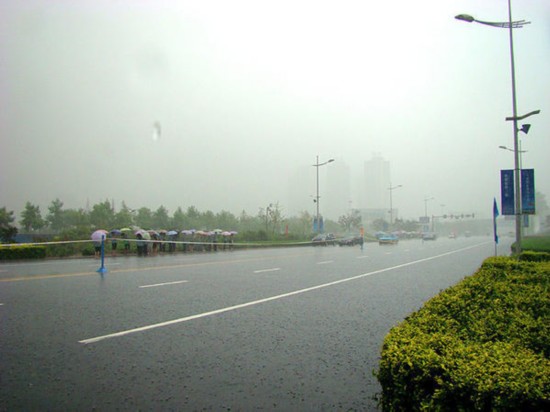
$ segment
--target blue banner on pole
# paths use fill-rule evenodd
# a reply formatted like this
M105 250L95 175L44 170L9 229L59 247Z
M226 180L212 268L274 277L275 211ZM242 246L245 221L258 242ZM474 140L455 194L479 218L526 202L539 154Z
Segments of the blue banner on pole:
M495 244L498 244L499 242L498 234L497 229L497 225L496 220L499 215L498 204L497 206L496 198L494 199L493 208L493 220L494 238Z
M534 173L534 169L521 169L521 208L522 214L535 214L535 196Z
M514 183L514 170L501 170L501 199L502 215L515 215Z

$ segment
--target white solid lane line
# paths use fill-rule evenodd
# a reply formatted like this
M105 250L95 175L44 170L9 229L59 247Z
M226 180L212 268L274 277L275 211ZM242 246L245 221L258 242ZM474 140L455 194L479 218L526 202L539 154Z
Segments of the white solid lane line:
M485 242L478 244L447 252L437 255L393 266L335 281L314 286L266 298L202 313L181 318L121 331L109 334L81 340L78 342L84 344L90 344L105 340L163 327L223 313L261 304L268 302L302 294L347 282L390 271L441 258L447 256L485 245L489 242Z
M317 262L318 265L329 264L335 262L332 260L327 260L329 261L325 261Z
M272 272L282 270L279 268L269 268L271 269L267 269L255 270L254 273L259 273Z
M163 283L147 285L139 286L139 288L146 288L162 286L168 285L179 284L188 282L187 280L183 280L181 281L167 282Z

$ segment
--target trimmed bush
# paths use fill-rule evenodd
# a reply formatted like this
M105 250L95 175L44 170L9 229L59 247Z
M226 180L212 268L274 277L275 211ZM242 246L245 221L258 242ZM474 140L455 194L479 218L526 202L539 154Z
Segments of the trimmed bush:
M384 340L379 369L377 375L382 387L380 402L383 409L388 411L407 410L544 410L550 406L550 263L521 262L508 258L491 258L486 260L477 273L428 301L423 307L391 330Z
M519 259L520 260L524 261L539 262L549 262L550 260L550 253L544 252L525 251L520 254Z
M13 260L36 259L44 259L46 256L46 251L45 247L41 246L36 246L30 245L28 246L0 246L0 260Z

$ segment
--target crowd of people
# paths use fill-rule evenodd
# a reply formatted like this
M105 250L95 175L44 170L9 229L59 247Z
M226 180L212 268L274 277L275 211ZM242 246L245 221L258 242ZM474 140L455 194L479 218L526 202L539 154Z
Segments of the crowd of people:
M200 231L148 231L140 230L135 233L135 238L130 238L128 232L124 231L112 231L110 236L111 248L111 253L115 256L118 252L118 244L122 242L122 254L129 254L133 252L132 243L135 243L137 255L141 256L156 255L160 253L173 253L177 251L186 252L201 252L223 250L232 250L236 232L226 232L214 231L210 232Z

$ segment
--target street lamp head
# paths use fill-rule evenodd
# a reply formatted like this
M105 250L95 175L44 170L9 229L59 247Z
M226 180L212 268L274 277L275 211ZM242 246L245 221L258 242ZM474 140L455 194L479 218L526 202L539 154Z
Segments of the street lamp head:
M520 130L521 131L526 134L528 134L529 130L530 130L531 124L523 124Z
M456 16L455 15L455 19L463 21L468 22L470 23L475 21L475 19L473 16L466 14L460 14Z
M491 22L479 20L475 19L473 16L466 14L460 14L456 16L455 15L455 19L463 21L470 23L475 22L481 24L499 28L521 28L526 25L531 23L524 20L501 22Z
M330 159L326 162L329 163L333 162L336 160L334 159Z

